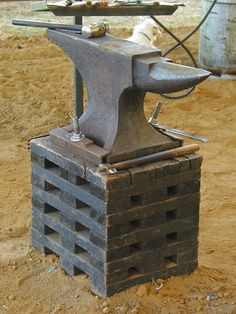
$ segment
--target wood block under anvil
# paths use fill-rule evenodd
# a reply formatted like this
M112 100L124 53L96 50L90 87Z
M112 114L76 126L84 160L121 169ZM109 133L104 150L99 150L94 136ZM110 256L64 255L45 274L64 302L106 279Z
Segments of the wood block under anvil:
M164 278L174 275L189 274L197 267L199 211L200 195L200 169L202 160L201 156L194 154L149 164L121 171L113 175L99 174L97 165L88 163L50 141L49 136L31 141L32 163L32 245L45 253L54 253L59 255L62 268L70 275L74 275L84 272L88 274L92 291L103 297L110 296L131 286L149 281L156 278Z

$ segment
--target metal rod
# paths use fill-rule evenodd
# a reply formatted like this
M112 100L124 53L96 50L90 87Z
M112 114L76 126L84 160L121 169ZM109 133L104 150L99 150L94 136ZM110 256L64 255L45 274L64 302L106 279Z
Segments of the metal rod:
M152 116L151 117L148 121L148 122L152 124L156 124L157 122L157 118L163 105L163 104L160 100L157 104Z
M53 29L57 29L70 30L77 31L81 33L82 29L82 25L75 25L61 24L51 23L39 21L36 22L36 21L16 19L11 21L13 25L22 26L35 27Z
M151 125L156 129L159 130L159 129L164 131L167 132L175 134L189 138L197 140L203 142L208 142L208 139L205 137L188 133L187 133L184 131L172 128L167 127L162 125L153 123L151 121Z
M195 144L191 144L189 145L188 145L172 149L160 152L155 153L150 155L140 157L112 164L112 167L116 169L116 170L120 170L129 168L149 163L150 162L154 162L166 159L168 159L189 154L191 154L199 150L199 145Z
M82 78L80 74L77 70L75 66L74 69L74 115L79 118L83 113L83 82ZM81 16L75 16L74 19L74 23L77 25L82 25L83 20L82 22L83 17Z

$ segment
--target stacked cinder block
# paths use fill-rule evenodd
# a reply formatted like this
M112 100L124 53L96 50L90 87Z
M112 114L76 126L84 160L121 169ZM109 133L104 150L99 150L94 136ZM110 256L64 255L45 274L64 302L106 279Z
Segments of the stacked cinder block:
M33 206L32 229L32 242L34 246L45 253L56 253L60 258L60 263L67 273L74 275L82 271L88 274L90 278L91 289L100 296L108 296L139 283L143 283L156 278L164 278L174 275L191 273L197 266L199 207L200 170L202 158L198 155L194 154L133 168L110 175L100 174L95 166L86 164L72 155L66 154L64 149L51 143L48 137L32 141L31 145L32 155L32 182Z

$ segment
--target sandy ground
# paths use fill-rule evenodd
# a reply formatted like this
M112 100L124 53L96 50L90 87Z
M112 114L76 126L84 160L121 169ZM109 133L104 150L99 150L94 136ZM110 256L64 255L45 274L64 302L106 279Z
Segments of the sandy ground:
M164 101L166 105L160 115L160 123L209 137L209 143L200 144L204 159L202 175L199 262L199 269L189 276L168 279L161 290L157 291L158 283L150 283L139 285L105 300L94 296L89 289L89 280L85 274L70 278L60 267L55 255L45 256L31 247L30 238L31 212L30 157L27 139L46 133L51 129L68 123L67 113L73 110L72 64L68 58L44 36L33 37L13 36L0 42L0 137L1 145L0 160L0 313L131 313L135 314L162 313L236 313L236 242L235 238L236 226L235 212L236 206L236 155L235 122L236 81L210 80L200 85L192 95L184 99L176 101ZM160 97L150 94L146 96L145 110L148 117L151 113L154 105ZM187 63L186 56L179 50L172 56L179 62ZM165 49L171 42L163 35L158 44ZM197 53L197 37L189 43L193 53ZM189 30L185 28L178 28L177 34L186 34ZM123 30L123 35L127 37L129 32Z

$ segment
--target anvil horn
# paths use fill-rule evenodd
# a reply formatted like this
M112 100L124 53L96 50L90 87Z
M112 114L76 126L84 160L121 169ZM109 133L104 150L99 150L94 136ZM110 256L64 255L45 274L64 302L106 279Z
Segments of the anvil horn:
M165 58L159 57L157 61L153 63L153 58L147 57L137 58L135 63L134 72L134 85L138 88L150 92L162 94L177 92L194 86L200 83L212 74L210 72L200 69L176 64L168 62Z

